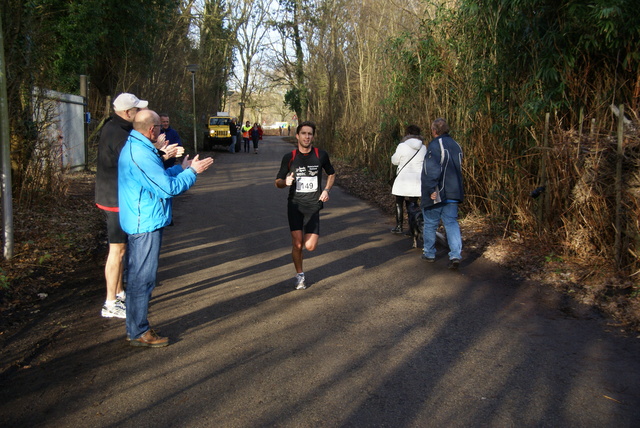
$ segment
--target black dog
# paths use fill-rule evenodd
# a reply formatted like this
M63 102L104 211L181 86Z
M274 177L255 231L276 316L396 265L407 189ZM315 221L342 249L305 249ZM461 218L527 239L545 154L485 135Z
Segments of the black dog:
M422 209L416 202L408 202L406 208L409 226L409 234L412 238L412 248L418 248L418 241L423 242L423 236L424 222ZM444 230L440 231L441 226L437 232L436 230L436 242L444 246L447 246L447 242Z

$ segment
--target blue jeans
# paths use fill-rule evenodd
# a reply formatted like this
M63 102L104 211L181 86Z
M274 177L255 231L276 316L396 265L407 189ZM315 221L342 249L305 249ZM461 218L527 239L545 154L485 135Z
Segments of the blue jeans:
M128 240L128 247L129 257L126 308L126 324L127 336L131 339L137 339L149 329L149 323L147 317L149 303L153 289L155 288L162 234L162 228L153 232L129 235Z
M230 153L235 153L236 139L238 137L234 136L231 136L231 144L228 149Z
M423 208L424 227L423 231L424 247L423 252L426 257L435 258L436 252L435 244L436 242L436 231L439 225L441 219L445 228L450 251L449 254L449 259L461 259L462 241L459 225L457 220L458 216L458 203L445 203L432 208Z

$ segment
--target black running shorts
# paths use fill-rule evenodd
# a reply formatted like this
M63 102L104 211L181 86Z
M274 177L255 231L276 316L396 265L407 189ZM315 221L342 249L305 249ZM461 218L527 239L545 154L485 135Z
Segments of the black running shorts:
M108 236L109 244L127 244L127 235L122 229L120 225L119 218L119 213L117 212L103 210L106 216L107 226L107 232Z
M288 203L288 216L290 231L302 230L306 234L319 234L319 209L312 212L301 212L297 204L295 204L290 201Z

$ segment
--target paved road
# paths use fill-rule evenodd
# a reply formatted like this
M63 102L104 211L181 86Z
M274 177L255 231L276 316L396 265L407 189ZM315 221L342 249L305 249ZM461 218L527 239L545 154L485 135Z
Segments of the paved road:
M434 264L422 264L418 251L410 249L410 241L388 233L392 222L371 206L336 189L322 212L320 248L305 260L310 289L294 291L289 236L285 215L286 193L272 185L283 154L292 148L276 137L268 137L258 155L217 153L214 168L200 176L194 188L174 201L176 226L166 229L157 288L151 306L150 321L155 328L172 339L171 347L159 349L132 348L124 342L124 321L99 318L103 284L94 278L86 284L84 308L63 307L41 322L58 323L60 332L31 351L30 365L5 375L0 396L0 425L62 427L486 427L640 427L640 339L616 336L601 319L568 303L563 297L530 284L513 281L499 268L480 257L467 256L459 272L448 271L442 258Z

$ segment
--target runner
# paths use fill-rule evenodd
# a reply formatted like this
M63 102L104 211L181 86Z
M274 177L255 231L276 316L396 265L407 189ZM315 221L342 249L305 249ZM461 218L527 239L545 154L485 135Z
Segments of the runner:
M313 252L317 246L319 238L319 212L325 202L329 201L329 194L335 179L335 171L330 161L328 153L312 146L315 133L315 124L306 120L298 126L296 132L297 148L284 156L275 183L276 187L281 188L289 187L288 204L288 218L292 240L292 257L296 273L296 289L306 289L305 276L303 269L303 248ZM322 169L327 173L326 186L322 188Z

